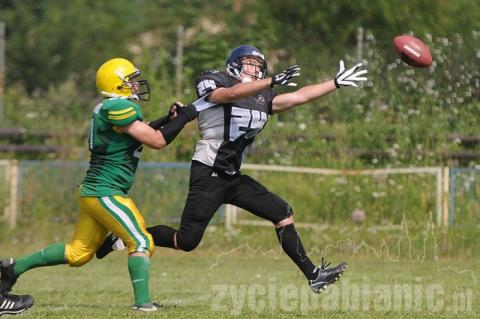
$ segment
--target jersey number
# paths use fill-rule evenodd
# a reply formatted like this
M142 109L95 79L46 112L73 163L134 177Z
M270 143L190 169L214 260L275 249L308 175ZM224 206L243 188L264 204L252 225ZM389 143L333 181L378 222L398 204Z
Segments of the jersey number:
M250 138L255 136L264 126L268 118L266 113L257 110L253 110L241 108L232 107L231 111L230 134L230 141L234 141L241 135L245 134L245 138ZM244 133L249 132L246 134Z
M215 82L212 80L208 79L206 80L201 81L203 82L198 83L197 87L197 91L199 96L203 96L208 93L216 89L217 88Z

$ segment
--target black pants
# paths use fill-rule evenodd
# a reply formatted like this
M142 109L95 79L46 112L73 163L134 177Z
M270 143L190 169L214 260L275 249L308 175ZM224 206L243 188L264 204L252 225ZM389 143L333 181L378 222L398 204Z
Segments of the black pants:
M196 161L192 161L190 176L190 182L189 191L185 206L182 215L180 227L176 235L177 243L178 247L186 251L190 251L196 248L200 242L207 226L217 209L223 204L231 204L246 210L262 218L270 221L275 224L291 216L293 213L289 205L278 196L270 192L262 185L251 177L244 175L239 175L231 176L215 171L213 168Z

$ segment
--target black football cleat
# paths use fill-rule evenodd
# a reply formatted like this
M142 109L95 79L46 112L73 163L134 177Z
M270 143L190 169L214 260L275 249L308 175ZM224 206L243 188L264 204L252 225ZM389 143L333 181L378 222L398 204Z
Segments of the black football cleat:
M152 303L138 304L134 304L132 308L134 310L145 312L153 312L163 308L163 307L164 306L154 302Z
M16 283L17 277L14 272L15 260L12 258L5 258L0 261L0 293L4 295L8 294L11 290L15 283Z
M327 268L330 264L329 262L327 265L322 257L322 263L320 268L317 267L318 271L317 279L309 280L309 285L314 293L319 293L328 287L328 285L335 283L342 275L347 268L347 264L343 262L336 266L337 267L333 267Z
M28 309L34 304L34 300L32 296L28 295L18 295L8 294L4 295L0 294L0 316L7 314L14 315L22 313Z
M103 243L98 249L96 252L96 255L97 259L102 259L110 253L115 250L122 250L126 247L125 246L122 240L118 237L115 234L111 233L105 239Z

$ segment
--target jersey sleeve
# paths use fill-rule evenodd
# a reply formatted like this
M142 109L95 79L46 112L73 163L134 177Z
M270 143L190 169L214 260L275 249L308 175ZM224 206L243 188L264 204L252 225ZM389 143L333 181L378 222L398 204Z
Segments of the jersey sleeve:
M273 105L273 100L277 94L276 93L275 91L270 88L266 90L264 94L265 94L265 98L267 102L268 108L268 114L271 115L273 114L273 109L272 111Z
M212 70L201 74L196 80L196 90L198 97L202 97L209 94L216 89L222 87L228 87L233 86L227 75L222 72L216 70Z
M131 101L124 99L118 99L108 104L108 107L105 108L105 112L104 116L107 121L108 122L115 126L125 126L130 124L137 120L143 121L143 116L141 112L140 107L135 103Z

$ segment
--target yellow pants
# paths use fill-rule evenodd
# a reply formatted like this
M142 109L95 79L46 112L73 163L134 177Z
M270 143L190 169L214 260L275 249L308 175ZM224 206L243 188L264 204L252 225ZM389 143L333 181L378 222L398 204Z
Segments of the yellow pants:
M66 246L66 257L70 266L78 267L83 265L92 259L96 251L104 241L109 231L119 236L128 248L129 253L136 252L143 252L150 256L154 250L154 243L151 235L147 232L144 220L133 201L129 197L116 196L94 197L84 197L78 196L78 201L80 209L80 216L76 226L73 238Z

